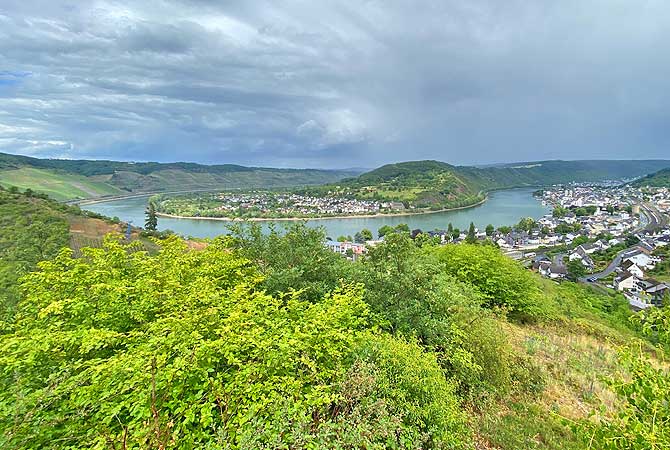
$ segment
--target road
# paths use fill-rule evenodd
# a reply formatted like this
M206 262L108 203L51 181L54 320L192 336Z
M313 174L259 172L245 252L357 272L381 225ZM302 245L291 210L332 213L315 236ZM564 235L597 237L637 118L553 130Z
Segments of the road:
M579 279L582 282L589 283L588 279L596 278L596 280L607 277L609 275L618 267L621 262L623 254L624 254L633 250L637 247L633 246L623 250L619 252L607 267L607 268L600 272L588 275Z

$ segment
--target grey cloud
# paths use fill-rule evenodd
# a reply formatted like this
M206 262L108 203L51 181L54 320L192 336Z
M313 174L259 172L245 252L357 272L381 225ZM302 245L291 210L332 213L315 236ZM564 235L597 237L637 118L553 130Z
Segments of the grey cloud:
M667 157L670 95L667 77L670 61L663 56L670 38L670 5L663 1L581 0L527 2L519 0L427 1L304 2L126 1L66 2L5 0L0 7L0 150L43 156L96 157L147 160L195 160L205 162L318 167L372 166L385 162L429 157L458 164L552 158Z

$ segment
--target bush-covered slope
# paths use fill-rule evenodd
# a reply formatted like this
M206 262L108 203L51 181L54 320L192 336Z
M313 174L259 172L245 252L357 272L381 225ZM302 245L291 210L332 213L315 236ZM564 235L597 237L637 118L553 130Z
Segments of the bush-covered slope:
M468 245L418 246L405 232L394 232L359 261L351 262L323 247L323 232L298 224L280 232L262 233L260 226L238 226L230 237L216 239L202 250L191 250L176 236L161 241L159 253L135 252L112 237L100 248L85 250L78 259L65 250L22 279L18 311L0 337L0 447L10 449L45 448L292 448L515 449L650 448L667 445L667 376L652 357L650 342L641 340L646 330L655 342L667 343L667 313L660 311L636 321L622 296L603 294L575 284L541 280L491 246ZM616 348L633 343L638 347L637 365L627 364Z
M632 183L635 187L636 186L663 187L670 188L670 169L664 169L657 172L648 175Z

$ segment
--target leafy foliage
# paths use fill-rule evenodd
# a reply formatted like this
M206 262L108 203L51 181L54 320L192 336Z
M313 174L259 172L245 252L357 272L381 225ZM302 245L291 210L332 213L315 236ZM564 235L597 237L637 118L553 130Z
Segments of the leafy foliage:
M433 254L437 259L442 270L461 281L475 286L481 293L485 299L484 304L488 307L499 307L506 308L513 312L520 313L530 316L543 316L550 313L548 305L543 302L537 285L530 274L516 262L506 257L496 247L462 244L444 246L434 249Z
M4 447L108 448L113 446L202 448L241 447L255 436L256 442L280 441L293 448L308 447L315 437L283 435L285 421L310 424L310 429L334 427L342 395L340 386L354 359L367 362L376 381L365 402L381 401L403 422L398 435L392 437L402 446L413 441L454 447L463 428L452 391L435 362L414 346L386 338L377 339L366 331L367 308L357 287L334 291L315 302L302 301L296 292L273 297L255 288L262 279L248 261L232 254L223 241L216 241L201 251L188 251L183 242L173 237L163 242L161 251L153 257L141 252L130 253L116 241L108 239L103 249L86 249L84 258L72 259L68 251L61 252L53 261L40 263L41 271L26 276L22 285L27 294L17 318L16 332L3 339L0 361L0 426ZM407 380L397 385L399 374Z
M620 355L620 363L628 370L624 373L608 378L608 382L623 404L614 417L600 417L596 424L585 421L579 423L577 428L581 431L589 448L607 450L670 449L670 404L667 400L670 396L670 375L666 369L656 367L643 354L629 350L623 350Z
M2 319L7 320L11 317L19 299L18 278L34 269L39 261L52 258L64 247L68 245L69 233L69 225L67 220L68 208L55 202L34 196L11 192L0 189L0 255L0 324Z

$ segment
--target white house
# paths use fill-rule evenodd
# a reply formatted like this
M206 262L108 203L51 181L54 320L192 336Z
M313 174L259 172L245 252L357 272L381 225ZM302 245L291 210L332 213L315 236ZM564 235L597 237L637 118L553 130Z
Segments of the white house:
M624 272L628 272L632 274L636 277L640 279L644 278L644 274L643 270L632 261L628 260L628 261L623 262L620 267Z
M634 275L629 272L624 272L618 276L614 280L614 285L619 291L630 290L634 288L636 283L637 279Z
M631 261L639 267L644 268L653 268L653 259L648 255L640 251L635 251L624 255L623 261Z

